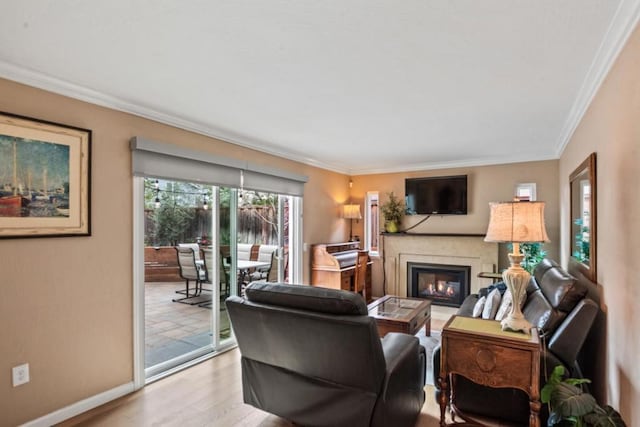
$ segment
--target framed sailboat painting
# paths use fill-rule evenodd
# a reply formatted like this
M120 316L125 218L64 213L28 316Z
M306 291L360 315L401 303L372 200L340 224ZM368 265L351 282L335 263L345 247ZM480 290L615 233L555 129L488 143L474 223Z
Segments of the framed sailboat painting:
M0 112L0 238L83 236L90 235L90 167L91 131L79 128Z

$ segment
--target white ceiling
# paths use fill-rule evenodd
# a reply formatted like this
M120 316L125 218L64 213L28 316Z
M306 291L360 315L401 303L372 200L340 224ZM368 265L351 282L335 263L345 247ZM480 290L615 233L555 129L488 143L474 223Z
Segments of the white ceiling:
M53 0L3 0L0 15L0 76L153 119L296 160L349 174L422 169L557 158L638 18L639 0L325 0L319 1L291 0L117 0L101 1Z

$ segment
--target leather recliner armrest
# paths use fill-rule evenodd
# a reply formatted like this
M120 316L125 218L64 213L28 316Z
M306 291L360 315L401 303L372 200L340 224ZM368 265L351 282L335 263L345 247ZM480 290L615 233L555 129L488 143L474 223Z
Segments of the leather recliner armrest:
M426 352L424 347L419 344L418 338L410 335L399 333L389 333L382 340L382 347L386 365L386 372L381 391L378 398L371 423L372 426L413 426L417 415L420 411L425 399L424 392L426 365Z
M548 350L552 352L562 361L564 365L571 369L575 367L578 354L586 338L597 315L599 308L595 302L589 299L583 299L574 308L555 331L549 340L547 346Z
M432 367L433 379L435 391L434 396L437 403L439 403L440 395L441 391L438 380L440 371L441 349L441 345L439 344L433 349L432 356Z
M417 354L420 359L420 373L421 383L420 387L424 386L425 382L426 364L426 351L424 347L420 345L419 340L414 336L401 333L388 333L381 341L387 369L387 375L389 376L401 371L405 363L410 362L413 357Z

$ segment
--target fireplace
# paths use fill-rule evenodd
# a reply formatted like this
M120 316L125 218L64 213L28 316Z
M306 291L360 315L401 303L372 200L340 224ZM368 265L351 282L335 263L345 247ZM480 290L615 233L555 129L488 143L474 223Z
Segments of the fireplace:
M471 266L435 264L407 262L407 293L409 297L430 299L433 304L454 307L459 307L465 298L469 294L470 276Z

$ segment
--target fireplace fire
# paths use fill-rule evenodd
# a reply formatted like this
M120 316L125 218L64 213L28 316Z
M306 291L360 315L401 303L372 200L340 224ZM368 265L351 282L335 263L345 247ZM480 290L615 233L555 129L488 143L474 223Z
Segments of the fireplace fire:
M469 266L417 263L407 262L408 280L408 286L407 293L410 297L430 299L433 304L446 306L459 307L465 298L469 294L470 274L471 266Z

